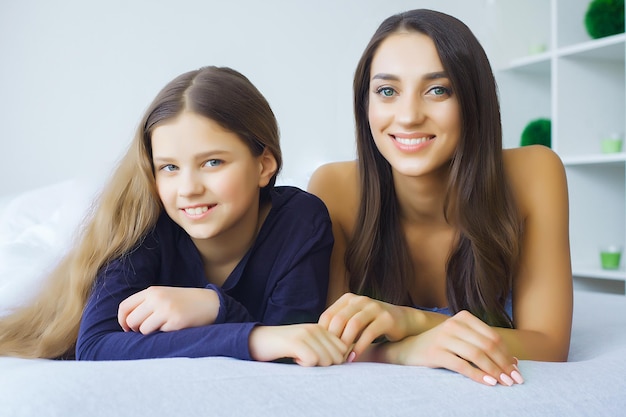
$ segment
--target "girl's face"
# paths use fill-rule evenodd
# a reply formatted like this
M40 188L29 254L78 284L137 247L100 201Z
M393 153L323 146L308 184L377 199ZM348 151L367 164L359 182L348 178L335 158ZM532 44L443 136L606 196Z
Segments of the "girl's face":
M410 176L419 176L433 172L449 162L457 146L460 135L460 112L458 102L454 93L451 89L451 83L442 65L433 41L426 35L413 31L390 34L379 46L373 57L370 70L370 81L368 115L372 135L378 149L390 164L395 173Z
M235 240L240 232L236 229L244 224L257 226L260 188L268 184L276 169L274 157L267 150L258 157L253 155L248 147L237 135L223 128L211 119L189 112L184 112L177 117L155 128L151 139L156 185L161 200L168 215L194 239L210 239L219 236L232 236Z

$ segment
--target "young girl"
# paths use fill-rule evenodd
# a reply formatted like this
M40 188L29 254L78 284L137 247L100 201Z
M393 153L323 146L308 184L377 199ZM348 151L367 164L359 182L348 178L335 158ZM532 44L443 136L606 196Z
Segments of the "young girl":
M335 336L315 323L324 307L327 290L328 266L333 240L327 209L318 198L292 187L273 187L281 165L278 126L268 103L248 79L230 68L208 67L181 75L165 86L148 109L128 151L103 192L77 244L52 275L49 286L31 304L0 320L0 355L52 358L68 355L74 346L77 359L98 360L174 357L224 356L265 361L291 357L301 365L327 365L343 362L347 347Z
M556 154L544 146L502 150L500 117L495 81L485 52L466 25L451 16L428 10L415 10L389 17L379 27L361 57L354 79L354 102L357 131L358 161L335 163L320 167L312 176L308 190L320 196L330 210L335 242L331 261L330 306L318 321L348 345L355 343L349 358L446 368L488 385L523 383L516 358L565 362L568 354L572 314L572 280L569 246L567 185L563 166ZM383 335L383 343L370 344Z

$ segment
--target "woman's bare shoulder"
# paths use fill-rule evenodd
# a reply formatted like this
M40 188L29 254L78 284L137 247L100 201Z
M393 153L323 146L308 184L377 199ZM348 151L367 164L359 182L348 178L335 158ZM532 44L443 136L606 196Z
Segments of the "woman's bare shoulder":
M503 161L506 174L516 197L523 209L534 203L542 202L545 204L552 199L561 197L567 193L567 188L565 170L560 158L552 149L538 145L503 150Z
M356 214L358 210L360 194L359 189L358 166L356 161L346 161L329 163L321 166L313 173L307 187L308 191L316 195L326 204L333 222L333 230L337 233L342 232L346 239L352 235Z
M340 162L334 162L325 164L317 168L311 176L308 186L308 191L316 195L325 201L329 199L333 201L337 199L341 200L349 197L358 195L358 167L356 161L342 161Z

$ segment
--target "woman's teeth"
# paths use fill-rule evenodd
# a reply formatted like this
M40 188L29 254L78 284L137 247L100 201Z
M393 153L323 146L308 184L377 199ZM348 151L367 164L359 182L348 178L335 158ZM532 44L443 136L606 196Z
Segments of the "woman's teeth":
M395 137L395 140L400 143L404 145L415 145L423 143L432 139L433 137L412 138L401 138Z

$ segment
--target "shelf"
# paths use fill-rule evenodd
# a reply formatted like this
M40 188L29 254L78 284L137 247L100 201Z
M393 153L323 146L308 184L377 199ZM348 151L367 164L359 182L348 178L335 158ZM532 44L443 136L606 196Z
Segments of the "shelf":
M550 69L551 52L543 52L543 53L517 58L510 61L508 66L507 66L498 70L505 71L509 70L516 71L521 71L535 73L548 73Z
M620 34L589 41L561 48L556 51L556 56L563 57L579 57L615 61L623 62L625 55L626 34Z
M579 277L595 279L602 279L617 280L626 281L626 269L623 267L617 270L605 270L598 267L588 266L573 266L573 277Z
M498 71L520 71L546 73L550 70L550 62L553 55L557 57L587 58L612 61L623 62L626 51L626 34L620 34L563 47L553 52L551 51L516 58L509 61L508 65L498 69Z
M619 270L602 270L597 249L606 243L626 244L626 148L621 153L602 153L602 139L614 134L626 135L626 33L591 40L584 25L584 17L589 5L589 0L535 0L531 2L495 2L495 17L505 19L497 25L495 45L500 47L500 54L491 61L500 63L496 72L500 96L503 145L508 148L516 146L523 131L530 120L541 117L551 118L552 124L552 147L560 157L566 169L569 204L569 234L573 276L586 285L610 287L623 294L626 286L626 261ZM529 45L543 43L548 47L544 52L530 53Z
M562 161L565 166L590 165L597 164L624 163L626 160L626 153L622 152L623 153L605 154L597 154L574 156L561 156Z

